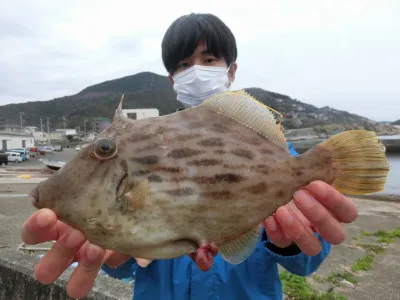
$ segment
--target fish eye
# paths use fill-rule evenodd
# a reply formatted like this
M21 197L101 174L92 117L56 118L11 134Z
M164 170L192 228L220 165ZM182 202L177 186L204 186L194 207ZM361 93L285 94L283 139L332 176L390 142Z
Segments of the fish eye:
M95 144L94 155L95 153L96 158L102 160L109 159L115 156L117 152L117 147L114 141L106 139L99 139Z

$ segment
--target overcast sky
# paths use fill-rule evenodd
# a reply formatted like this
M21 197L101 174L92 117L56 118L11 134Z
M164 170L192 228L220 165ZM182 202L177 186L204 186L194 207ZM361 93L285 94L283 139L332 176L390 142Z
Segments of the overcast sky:
M230 27L236 37L238 45L238 72L233 88L258 87L284 94L319 107L327 105L378 120L400 120L400 0L358 0L238 1L236 6L232 1L102 1L38 1L1 0L0 5L0 105L11 103L51 99L76 93L89 85L144 71L167 75L162 65L160 44L167 27L179 16L192 12L208 12L216 14Z

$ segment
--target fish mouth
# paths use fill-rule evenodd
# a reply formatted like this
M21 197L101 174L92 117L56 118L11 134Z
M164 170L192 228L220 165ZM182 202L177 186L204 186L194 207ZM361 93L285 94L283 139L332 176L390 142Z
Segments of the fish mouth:
M119 198L120 197L125 193L126 184L126 181L128 177L128 175L129 174L125 173L124 174L121 178L117 186L116 190L116 194Z

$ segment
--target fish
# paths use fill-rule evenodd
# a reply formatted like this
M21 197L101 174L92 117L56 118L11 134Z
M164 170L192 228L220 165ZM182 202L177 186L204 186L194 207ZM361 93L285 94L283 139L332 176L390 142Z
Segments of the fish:
M263 103L243 90L220 92L207 99L200 105L166 115L135 120L125 117L122 110L124 95L120 99L112 123L100 133L98 138L80 151L51 177L37 184L30 193L34 207L52 209L61 221L81 231L90 242L104 248L149 260L175 258L188 254L192 255L209 244L217 248L224 260L233 264L239 264L249 257L257 245L263 220L274 214L279 207L290 202L295 191L316 180L320 180L329 184L345 195L360 195L378 192L383 190L390 168L382 145L374 132L365 130L349 130L333 135L297 157L290 154L278 112Z

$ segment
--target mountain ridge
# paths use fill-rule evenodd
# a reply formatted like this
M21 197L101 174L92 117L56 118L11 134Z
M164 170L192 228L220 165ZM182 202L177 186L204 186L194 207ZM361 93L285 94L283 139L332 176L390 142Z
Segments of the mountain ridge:
M24 126L36 126L40 128L40 117L45 125L48 116L51 128L76 128L98 117L112 118L121 96L124 92L124 108L158 108L160 115L172 113L184 106L176 100L176 94L167 76L160 75L152 72L145 71L139 73L105 81L87 87L75 94L56 98L45 101L36 101L0 106L0 124L9 123L20 124L20 112L24 113ZM317 132L328 133L333 130L363 128L383 132L390 127L364 117L344 111L337 110L328 106L319 108L292 98L287 95L265 90L259 87L249 87L244 90L266 105L275 109L284 115L283 126L287 129L313 127Z

